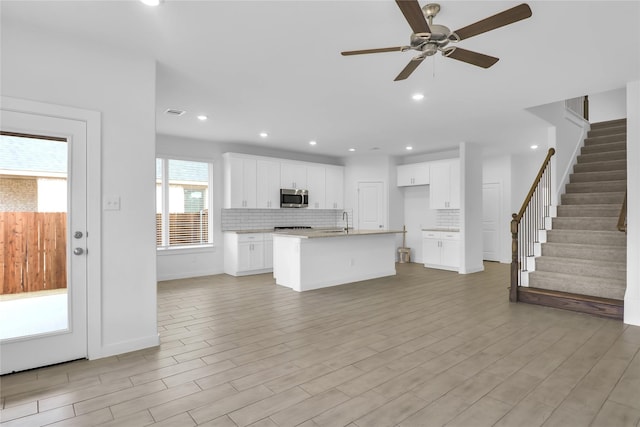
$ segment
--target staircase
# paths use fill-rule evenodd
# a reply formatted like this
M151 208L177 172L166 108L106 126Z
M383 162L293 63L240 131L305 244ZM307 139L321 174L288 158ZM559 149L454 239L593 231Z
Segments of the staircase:
M592 124L584 145L575 165L557 211L557 216L552 219L552 229L542 233L541 255L535 259L535 271L529 273L529 291L535 294L557 297L556 306L573 309L571 305L592 307L603 302L607 307L596 309L596 314L621 318L626 284L626 234L617 230L617 223L626 189L626 119Z

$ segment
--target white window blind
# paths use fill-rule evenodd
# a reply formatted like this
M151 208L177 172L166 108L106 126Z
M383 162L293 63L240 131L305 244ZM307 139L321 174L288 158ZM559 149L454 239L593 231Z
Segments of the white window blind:
M210 189L211 185L212 163L162 158L157 158L156 163L156 224L157 228L156 239L158 248L179 247L210 244L212 241L210 232L212 221L210 214L211 208Z

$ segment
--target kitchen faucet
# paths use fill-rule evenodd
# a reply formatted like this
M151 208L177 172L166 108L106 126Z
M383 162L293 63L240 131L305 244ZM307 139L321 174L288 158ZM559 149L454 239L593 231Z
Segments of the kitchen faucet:
M346 216L346 221L345 232L348 234L349 225L348 220L348 212L344 211L343 212L342 218L344 221Z

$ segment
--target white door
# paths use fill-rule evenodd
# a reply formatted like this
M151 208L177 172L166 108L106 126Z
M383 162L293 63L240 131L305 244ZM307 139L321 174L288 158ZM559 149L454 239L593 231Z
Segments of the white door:
M500 183L487 183L483 185L483 259L490 261L500 261L499 229L500 207Z
M87 131L86 122L41 115L1 110L2 135L0 141L6 154L9 143L21 154L38 153L26 158L13 154L2 168L13 168L9 172L24 181L31 181L38 190L35 204L8 206L6 194L0 196L0 209L33 218L30 223L11 225L9 230L9 220L4 220L0 227L4 227L0 244L0 260L4 265L4 271L20 269L20 273L2 277L2 286L8 294L0 297L0 374L8 373L87 357L87 294L86 149ZM20 239L24 242L38 235L35 245L42 251L27 250L23 260L17 258L12 244ZM51 224L56 216L52 213L58 213L59 222L55 227ZM13 191L3 187L5 194Z
M382 182L359 182L357 190L358 194L358 229L363 230L369 230L382 229L386 228L386 215L384 191L384 186Z

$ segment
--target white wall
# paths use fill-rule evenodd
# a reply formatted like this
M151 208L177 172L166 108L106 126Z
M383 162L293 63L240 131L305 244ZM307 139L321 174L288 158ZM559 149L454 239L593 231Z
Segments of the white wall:
M511 239L510 226L511 216L514 212L512 208L511 195L512 182L511 167L512 160L510 155L496 156L498 157L485 158L483 162L483 176L482 180L483 184L499 184L500 190L500 205L499 210L500 214L498 227L499 231L498 240L498 258L501 263L511 263Z
M640 170L637 166L640 162L640 80L627 84L626 93L627 105L626 109L627 115L627 186L628 190L627 211L628 222L627 235L627 288L625 296L624 321L626 323L640 326L640 222L640 191Z
M411 262L423 263L422 242L422 229L432 227L436 222L436 210L429 209L429 194L430 186L426 185L419 186L403 187L401 190L404 197L404 220L406 227L406 246L411 249Z
M592 123L619 119L627 117L627 104L626 100L627 88L623 87L618 89L589 95L589 121Z
M460 143L460 181L461 185L460 192L461 204L460 208L461 218L460 230L463 249L461 254L460 273L465 274L472 273L484 270L483 261L483 233L482 226L483 214L482 191L482 150L478 145L467 143Z
M102 195L120 196L121 210L102 213L102 223L90 230L88 245L91 249L91 233L101 234L101 248L93 253L100 257L102 277L88 284L90 292L97 287L98 294L89 307L90 315L98 319L99 325L90 325L89 355L94 358L130 351L158 344L156 309L156 274L154 206L155 169L154 164L155 138L155 64L153 60L110 51L94 44L88 45L82 40L71 39L4 22L2 28L2 62L1 85L2 95L96 111L102 114L102 131L101 148L102 176L95 176L95 170L89 170L89 180L101 181L102 192L96 191L88 195L90 202L99 206Z

